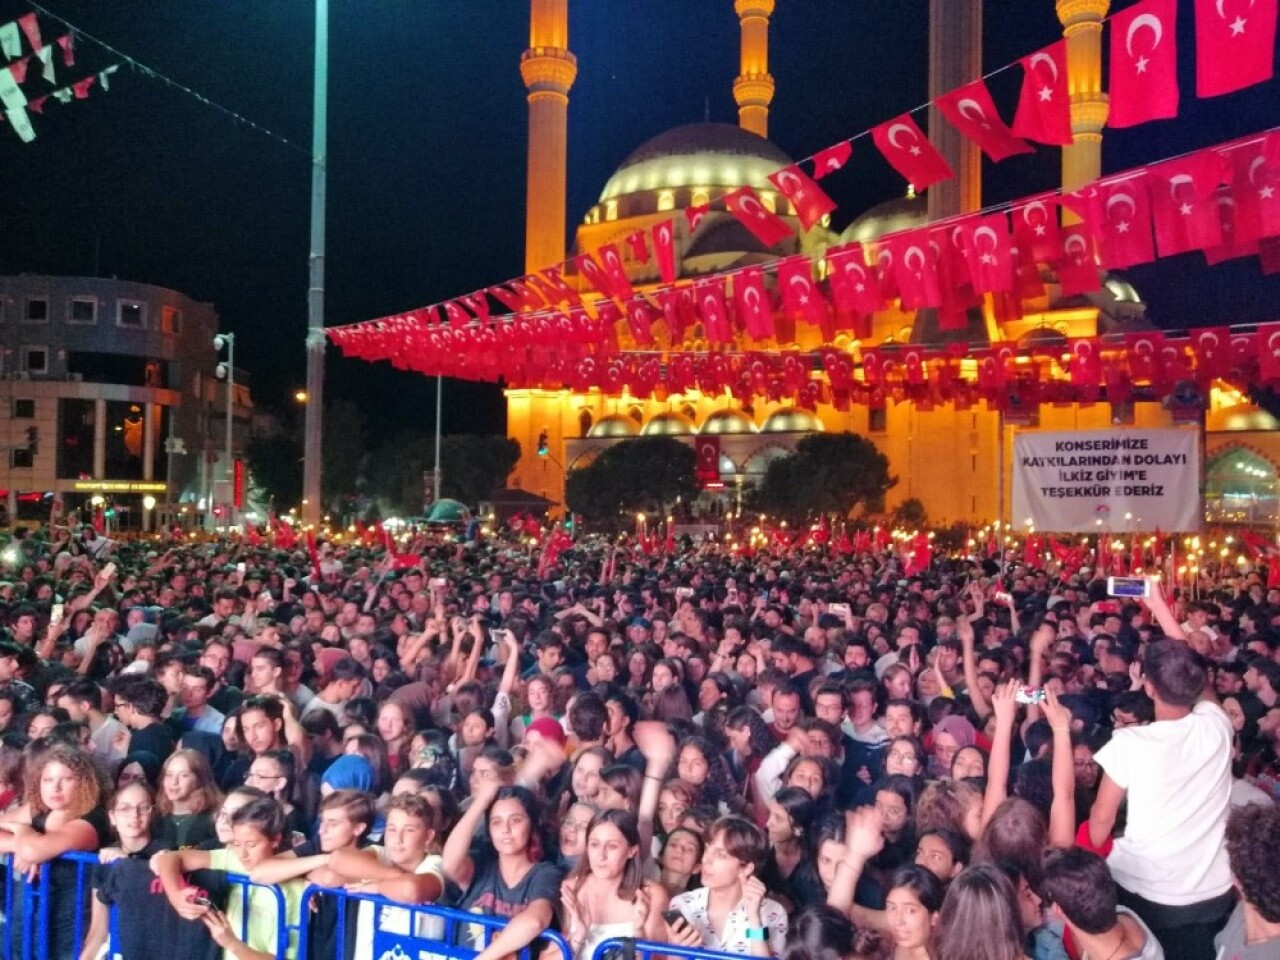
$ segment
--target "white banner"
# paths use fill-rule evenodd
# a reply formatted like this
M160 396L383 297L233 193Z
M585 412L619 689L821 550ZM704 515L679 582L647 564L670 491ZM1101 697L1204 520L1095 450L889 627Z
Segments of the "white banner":
M1095 533L1102 529L1117 532L1183 532L1200 530L1203 516L1200 491L1201 467L1198 430L1172 429L1122 430L1018 433L1014 440L1012 525L1020 529L1029 519L1037 529L1049 532Z

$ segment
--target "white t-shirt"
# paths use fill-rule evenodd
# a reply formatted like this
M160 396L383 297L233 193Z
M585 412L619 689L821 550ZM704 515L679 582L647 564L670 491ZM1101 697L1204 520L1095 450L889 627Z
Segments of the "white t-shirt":
M375 916L378 930L404 936L410 935L410 926L414 911L408 906L398 907L362 902L359 906L357 914L357 940L354 960L373 960L373 948ZM445 932L444 919L418 911L416 915L416 920L412 934L415 938L428 939L441 939ZM443 888L445 881L442 856L432 854L426 856L413 872L417 875L435 875ZM375 853L383 865L391 865L385 850L381 845L366 848Z
M1125 907L1117 907L1117 913L1127 917L1140 927L1144 934L1144 940L1142 950L1138 953L1131 956L1132 960L1165 960L1165 955L1161 945L1150 929L1137 914ZM1082 960L1105 960L1105 958L1096 958L1085 952L1082 956Z
M1231 792L1231 745L1233 732L1230 721L1218 704L1200 701L1186 717L1119 729L1094 758L1109 777L1127 792L1127 824L1124 836L1116 840L1108 862L1116 882L1127 890L1156 903L1180 907L1222 895L1231 888L1231 876L1223 839Z

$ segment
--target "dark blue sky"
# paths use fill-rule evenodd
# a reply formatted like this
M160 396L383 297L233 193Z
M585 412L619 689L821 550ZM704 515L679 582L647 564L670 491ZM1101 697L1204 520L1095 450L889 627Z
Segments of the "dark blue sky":
M140 60L296 142L302 151L280 144L139 73L117 73L110 91L35 118L38 140L23 146L9 133L0 136L0 271L109 274L173 287L217 305L225 323L253 347L241 350L261 401L280 402L302 379L307 277L312 10L308 0L47 0L49 9ZM522 0L332 0L331 28L328 323L354 322L432 302L516 275L522 267L526 115L517 59L527 41L528 8ZM736 120L730 85L737 71L738 29L730 0L571 0L570 42L581 68L570 103L569 224L581 218L618 162L642 141L676 124L703 119ZM771 30L771 70L779 86L771 117L771 139L801 157L921 103L926 98L926 1L922 0L780 0ZM1106 134L1105 169L1119 170L1276 124L1275 83L1213 101L1194 100L1191 1L1180 0L1183 111L1179 119ZM1260 278L1255 261L1206 267L1196 255L1131 271L1130 277L1151 304L1151 317L1166 327L1273 319L1280 281ZM425 380L330 355L330 391L406 425L431 423L434 390ZM1052 0L987 0L985 69L992 70L1060 37ZM902 188L865 139L848 169L829 182L841 206L839 224ZM986 202L1005 200L1057 185L1059 155L1046 148L985 170ZM445 429L487 431L502 427L502 400L495 387L450 385ZM1013 69L992 81L997 101L1010 117L1021 72ZM75 76L113 61L83 41ZM7 20L29 9L16 0L0 0L0 16Z

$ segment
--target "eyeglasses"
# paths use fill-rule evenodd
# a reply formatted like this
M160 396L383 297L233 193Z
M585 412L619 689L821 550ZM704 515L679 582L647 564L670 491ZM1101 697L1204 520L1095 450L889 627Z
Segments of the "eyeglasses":
M888 754L888 758L898 761L900 763L920 763L919 759L915 753L911 752L892 751Z
M149 804L140 804L135 806L127 805L117 806L113 810L117 815L126 817L136 815L144 817L149 817L155 808Z
M285 775L273 775L251 771L246 776L246 782L248 779L267 780L286 779Z

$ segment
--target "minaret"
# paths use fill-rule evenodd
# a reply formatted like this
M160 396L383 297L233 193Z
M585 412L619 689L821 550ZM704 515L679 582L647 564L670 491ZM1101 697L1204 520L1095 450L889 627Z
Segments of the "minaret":
M775 8L775 0L735 0L734 8L740 20L741 36L740 74L733 83L734 96L739 108L739 126L767 139L768 109L775 92L775 81L768 71L768 33L769 19Z
M929 0L929 95L931 100L982 76L982 0ZM927 192L928 215L931 220L980 209L982 204L981 177L981 153L979 147L952 127L935 107L929 107L928 138L952 167L956 178L930 186Z
M1102 131L1108 116L1108 98L1102 87L1102 23L1109 11L1109 0L1056 0L1056 13L1063 26L1066 39L1071 103L1071 123L1075 143L1062 149L1062 188L1067 191L1075 189L1099 177L1101 173Z
M566 233L567 128L568 94L577 74L576 58L568 50L568 0L531 0L530 47L522 54L520 68L522 78L528 90L529 118L526 224L526 271L530 272L561 262L565 255Z

